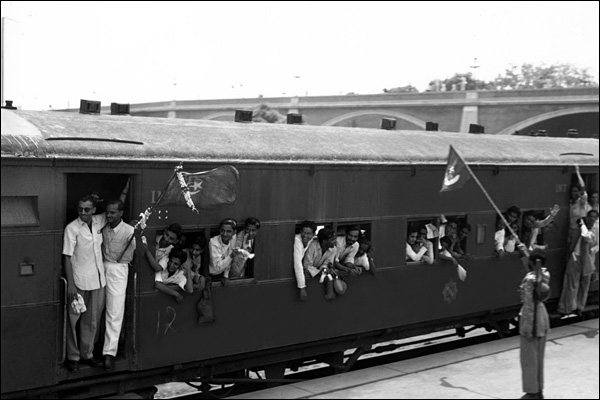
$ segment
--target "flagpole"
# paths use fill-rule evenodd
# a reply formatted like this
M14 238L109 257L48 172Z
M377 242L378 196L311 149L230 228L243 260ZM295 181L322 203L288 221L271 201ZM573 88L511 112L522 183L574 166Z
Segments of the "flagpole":
M458 152L450 144L450 147L465 166L465 167L471 176L477 184L492 206L505 225L513 236L515 237L517 244L522 244L518 237L509 224L502 213L496 205L490 196L481 183L475 175L469 166ZM528 248L527 250L526 246L523 251L528 257L529 255Z
M144 215L150 216L154 211L164 196L171 182L177 174L177 171L183 168L182 163L181 162L175 169L172 175L168 181L164 189L159 196L159 197L151 207L147 207ZM118 263L123 256L133 240L135 234L130 237L128 242L121 254L117 260ZM139 219L134 227L134 230L143 222ZM143 227L139 233L143 232Z

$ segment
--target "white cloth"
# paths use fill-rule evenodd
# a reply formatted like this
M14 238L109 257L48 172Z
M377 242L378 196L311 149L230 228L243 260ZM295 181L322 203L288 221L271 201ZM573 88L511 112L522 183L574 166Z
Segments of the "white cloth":
M124 316L126 293L128 278L128 263L116 263L105 261L104 263L106 274L106 327L104 340L103 355L109 355L116 356L117 352L119 338L122 326Z
M74 313L79 314L83 313L87 311L87 309L85 305L84 300L81 294L77 293L77 294L76 298L72 301L71 307L72 307Z
M310 240L305 248L304 246L300 234L296 234L294 238L293 254L294 272L296 277L297 283L297 287L300 289L306 287L304 269L302 264L302 260L309 246L313 239Z
M356 257L355 258L355 265L358 266L365 268L365 270L370 270L370 265L367 254L363 254L362 256Z

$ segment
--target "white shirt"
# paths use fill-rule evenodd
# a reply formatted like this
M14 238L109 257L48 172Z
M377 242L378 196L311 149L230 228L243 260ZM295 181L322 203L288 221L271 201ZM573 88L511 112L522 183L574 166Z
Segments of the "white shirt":
M133 238L134 231L134 227L121 220L119 224L114 229L109 226L111 225L106 225L102 231L103 241L102 246L102 250L105 261L116 263L127 264L131 262L133 258L134 251L136 247L136 242ZM123 252L125 249L127 245L127 250Z
M67 225L64 232L63 254L71 257L72 270L75 286L81 290L94 290L102 288L106 285L105 274L101 245L103 240L102 229L106 223L106 215L104 213L92 216L92 221L91 228L83 221L79 217Z
M232 258L230 256L235 246L236 242L235 238L231 238L228 244L223 243L220 234L211 238L209 244L210 256L209 273L213 275L223 274L225 278L229 278L229 273L230 271Z
M155 273L155 282L161 282L165 284L177 284L182 290L186 291L186 287L187 279L185 275L185 271L179 269L170 277L168 270L164 269L165 270Z
M297 283L297 288L302 288L306 287L305 280L304 269L302 264L302 260L310 244L313 239L310 240L305 248L303 244L301 236L300 234L296 234L294 238L293 256L294 266L294 272L296 277Z

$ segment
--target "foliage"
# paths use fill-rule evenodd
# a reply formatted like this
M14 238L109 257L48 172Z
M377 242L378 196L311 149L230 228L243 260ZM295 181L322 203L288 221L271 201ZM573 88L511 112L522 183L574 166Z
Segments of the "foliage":
M519 67L513 66L505 71L504 76L498 75L493 82L494 88L501 89L529 89L552 88L568 88L586 86L598 86L586 69L580 69L568 63L563 63L548 65L543 64L536 66L526 63Z
M286 123L286 117L273 108L266 104L259 104L253 111L253 122L281 123Z
M493 83L480 80L474 78L471 72L466 73L455 73L452 77L441 80L437 79L430 82L429 84L430 90L435 91L469 90L490 90L494 89Z
M462 73L456 73L451 77L444 79L435 79L429 82L429 91L496 90L525 89L567 88L591 86L596 88L598 84L588 72L587 68L581 69L569 63L546 64L536 65L525 63L520 66L512 66L505 70L504 74L499 74L493 81L485 81L474 78L472 72ZM385 93L419 92L411 85L382 90Z

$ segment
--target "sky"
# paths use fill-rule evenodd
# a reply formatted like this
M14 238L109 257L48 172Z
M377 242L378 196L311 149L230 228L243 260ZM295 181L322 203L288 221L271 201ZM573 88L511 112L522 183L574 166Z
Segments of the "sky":
M13 100L13 105L23 109L42 110L79 107L79 99L98 100L107 106L112 102L133 104L156 101L325 95L382 93L384 88L412 85L424 92L432 80L449 78L456 73L472 72L477 79L491 80L512 66L569 63L588 72L599 81L599 2L558 1L550 2L409 2L208 2L54 2L2 1L3 39L3 100Z

